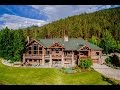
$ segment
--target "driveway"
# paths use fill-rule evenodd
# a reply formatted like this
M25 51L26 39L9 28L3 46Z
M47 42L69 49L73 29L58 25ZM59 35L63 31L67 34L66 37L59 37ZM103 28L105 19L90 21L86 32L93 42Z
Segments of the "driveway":
M101 65L96 63L94 63L92 67L95 68L93 69L102 74L103 74L103 75L108 77L111 78L118 80L120 80L120 70L114 69L105 65Z

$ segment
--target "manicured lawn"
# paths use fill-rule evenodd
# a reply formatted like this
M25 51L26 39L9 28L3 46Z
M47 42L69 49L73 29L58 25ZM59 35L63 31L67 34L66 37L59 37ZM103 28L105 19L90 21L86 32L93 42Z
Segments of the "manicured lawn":
M77 85L75 84L80 85L109 85L111 84L107 82L102 80L101 74L100 74L95 71L90 71L82 72L74 74L66 74L62 72L58 69L48 68L26 68L20 67L22 68L18 67L10 67L6 66L1 63L1 59L0 62L0 84L15 85L60 85L58 84L63 85Z

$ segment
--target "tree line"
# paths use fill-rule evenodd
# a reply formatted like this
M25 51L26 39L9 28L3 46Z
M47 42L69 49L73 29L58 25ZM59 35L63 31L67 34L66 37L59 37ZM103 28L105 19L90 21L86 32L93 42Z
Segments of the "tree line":
M25 48L25 37L23 35L22 29L21 31L19 30L14 30L8 29L6 26L6 28L0 31L0 57L1 57L7 60L16 61L20 61L22 58L22 53L24 52Z

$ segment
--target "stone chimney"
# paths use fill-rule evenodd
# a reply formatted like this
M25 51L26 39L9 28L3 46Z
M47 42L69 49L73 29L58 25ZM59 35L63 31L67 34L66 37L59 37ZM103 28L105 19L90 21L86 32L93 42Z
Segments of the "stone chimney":
M64 37L64 41L67 42L68 40L68 36L65 35Z
M28 44L30 40L29 37L30 36L27 36L27 40Z

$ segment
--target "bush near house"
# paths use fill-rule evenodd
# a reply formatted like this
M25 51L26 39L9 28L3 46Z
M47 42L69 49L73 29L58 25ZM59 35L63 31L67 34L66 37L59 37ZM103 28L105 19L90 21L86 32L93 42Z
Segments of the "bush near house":
M117 69L120 69L120 61L118 56L117 55L114 55L110 56L107 58L105 60L107 66Z
M110 64L111 62L111 58L109 57L105 59L106 64Z
M117 67L120 67L120 60L118 56L114 54L114 55L110 57L111 61L111 65L112 64Z
M79 67L84 68L82 69L86 69L90 68L90 67L93 63L92 64L92 59L88 58L86 59L80 59Z

